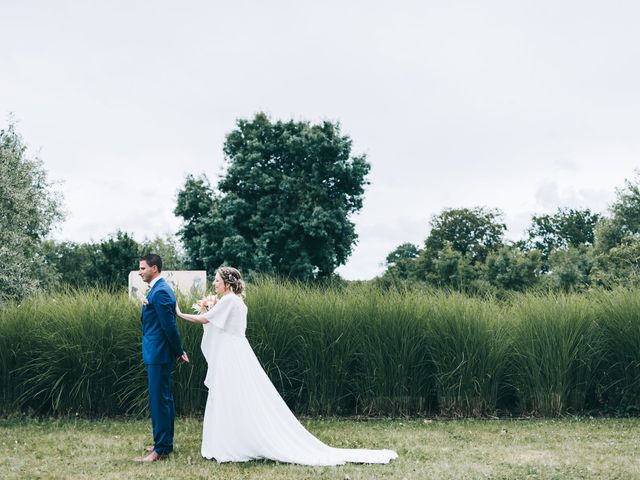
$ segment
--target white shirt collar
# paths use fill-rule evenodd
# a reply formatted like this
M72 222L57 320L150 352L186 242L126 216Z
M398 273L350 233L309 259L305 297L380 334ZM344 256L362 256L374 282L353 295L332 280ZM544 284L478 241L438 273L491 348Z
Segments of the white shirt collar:
M155 278L149 283L149 289L152 289L153 287L162 277L160 275Z

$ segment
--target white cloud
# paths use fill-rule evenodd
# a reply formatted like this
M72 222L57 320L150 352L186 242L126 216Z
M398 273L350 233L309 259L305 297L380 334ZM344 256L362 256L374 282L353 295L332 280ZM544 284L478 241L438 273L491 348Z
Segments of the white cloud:
M612 200L614 192L587 188L576 189L569 187L562 188L555 182L546 182L537 189L535 196L537 206L539 206L541 213L545 212L554 211L558 208L576 208L574 209L588 208L596 212L604 212Z

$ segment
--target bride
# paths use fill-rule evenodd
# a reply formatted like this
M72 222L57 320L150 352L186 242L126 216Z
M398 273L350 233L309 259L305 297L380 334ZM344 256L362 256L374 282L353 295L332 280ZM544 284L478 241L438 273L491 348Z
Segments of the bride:
M327 446L306 430L289 409L262 368L245 336L247 321L247 308L243 300L244 283L238 270L228 267L222 267L216 271L214 286L220 298L209 311L202 315L183 314L177 306L177 315L187 321L203 324L204 331L201 343L201 348L208 365L205 384L209 390L204 417L201 453L203 457L221 462L239 462L257 459L269 459L283 462L317 466L344 464L348 462L367 463L387 463L398 456L393 450L344 449Z

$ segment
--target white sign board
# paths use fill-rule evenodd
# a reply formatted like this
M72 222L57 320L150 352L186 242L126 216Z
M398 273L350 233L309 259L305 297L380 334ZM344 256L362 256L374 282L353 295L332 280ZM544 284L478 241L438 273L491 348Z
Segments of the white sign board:
M206 290L206 271L162 271L161 275L171 286L175 292L179 292L187 296L203 296ZM148 284L144 282L139 275L139 271L130 271L128 278L128 289L130 297L142 300L148 288Z

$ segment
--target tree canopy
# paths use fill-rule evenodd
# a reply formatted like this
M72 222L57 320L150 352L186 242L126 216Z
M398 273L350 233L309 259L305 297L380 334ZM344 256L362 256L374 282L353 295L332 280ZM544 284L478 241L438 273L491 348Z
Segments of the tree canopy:
M593 245L595 238L595 230L597 223L601 220L602 216L587 209L581 210L568 208L560 208L553 214L537 215L532 217L532 225L528 230L527 245L531 248L539 250L547 261L553 250L571 247L579 247L583 245Z
M446 209L431 219L431 229L426 239L417 261L416 272L418 278L426 279L435 276L441 279L437 283L449 284L453 283L441 277L447 272L451 271L449 277L459 278L461 274L452 272L461 269L468 272L474 265L484 263L489 253L498 250L502 245L502 239L507 226L502 221L502 213L498 210L494 210L481 207L473 208L458 208ZM467 277L469 273L465 273L462 277Z
M230 264L247 271L268 273L303 280L329 278L338 266L346 262L357 239L354 225L348 217L360 209L370 167L364 155L352 156L352 140L342 133L339 124L326 121L318 124L292 121L272 121L264 114L258 114L251 120L239 120L234 130L227 135L224 147L227 169L218 182L217 189L213 190L205 177L188 176L179 194L175 213L184 220L180 234L191 262L195 266L212 270L223 264Z

